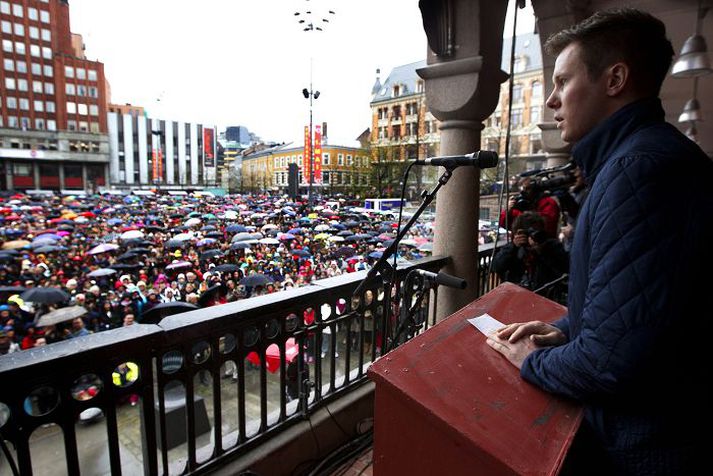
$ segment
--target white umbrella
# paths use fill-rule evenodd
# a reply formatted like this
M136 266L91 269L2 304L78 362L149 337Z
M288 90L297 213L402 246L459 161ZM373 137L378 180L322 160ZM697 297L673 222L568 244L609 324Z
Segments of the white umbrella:
M323 224L319 224L321 225L317 225L314 229L315 231L320 232L326 231L330 228L329 225Z
M187 220L186 219L185 226L193 226L197 225L201 223L201 219L195 217Z
M120 237L123 240L136 239L140 239L144 237L144 233L142 231L138 230L130 230L121 234Z
M174 240L181 241L185 241L193 239L195 237L194 233L190 232L185 232L187 233L180 233L171 238Z
M119 246L115 244L109 243L104 243L106 244L101 244L93 248L86 253L86 254L91 255L93 255L115 250L119 248Z
M238 218L238 214L237 212L232 210L225 211L224 218L230 220L234 220Z
M271 229L275 229L279 228L278 225L274 224L266 224L260 229L263 231L269 230Z
M60 308L40 316L36 326L40 327L53 325L73 319L87 314L88 310L81 306L72 306Z
M334 236L329 237L328 240L334 242L341 242L345 241L345 238L341 236L334 235Z
M273 238L263 238L258 240L259 243L264 244L273 245L278 244L281 242L277 239Z

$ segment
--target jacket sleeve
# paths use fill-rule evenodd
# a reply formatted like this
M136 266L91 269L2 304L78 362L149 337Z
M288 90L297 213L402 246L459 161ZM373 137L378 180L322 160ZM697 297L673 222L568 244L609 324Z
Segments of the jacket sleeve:
M560 215L560 209L559 205L555 199L551 197L543 197L538 203L537 211L543 218L545 222L545 230L550 238L557 238L557 231Z
M628 166L614 161L607 175L598 177L599 193L590 196L592 206L587 217L589 234L577 238L589 240L590 253L584 297L579 334L562 346L540 349L529 355L523 363L521 374L524 379L548 391L581 400L616 394L633 384L666 342L664 329L668 329L676 313L671 304L670 293L677 280L686 280L674 272L681 258L676 233L681 228L676 226L679 214L673 200L666 198L664 178L645 170L648 165Z

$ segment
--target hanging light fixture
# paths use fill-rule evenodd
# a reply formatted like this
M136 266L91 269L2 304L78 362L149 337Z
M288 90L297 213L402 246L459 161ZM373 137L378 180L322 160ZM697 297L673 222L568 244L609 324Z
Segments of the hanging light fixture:
M700 33L702 22L709 8L702 8L701 4L701 0L699 0L696 25L695 34L689 37L685 42L678 59L673 66L671 73L673 77L679 78L696 77L713 73L705 39Z
M678 120L679 123L699 121L703 120L698 99L697 98L698 77L693 77L693 94L692 99L688 100L685 105L683 111L679 117Z

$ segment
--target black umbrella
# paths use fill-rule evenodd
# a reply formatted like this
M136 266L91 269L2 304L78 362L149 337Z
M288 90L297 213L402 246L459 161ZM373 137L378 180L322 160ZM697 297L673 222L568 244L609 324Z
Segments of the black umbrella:
M240 269L239 265L233 264L222 264L212 268L212 271L225 272L232 272Z
M353 256L356 254L356 250L354 248L347 246L345 246L338 249L333 253L334 255L339 257L348 258Z
M15 256L7 254L0 254L0 262L7 263L13 262L16 258Z
M98 269L93 271L87 274L87 276L92 277L99 277L108 276L113 274L117 274L115 269L107 268L100 268Z
M4 255L19 256L20 254L20 252L16 249L4 249L0 250L0 255Z
M200 259L203 260L218 257L223 255L223 253L221 250L213 249L200 254Z
M70 299L70 295L61 289L49 287L38 287L34 288L31 288L21 294L21 299L29 302L47 304L54 304L68 301Z
M224 235L221 232L217 231L211 231L205 235L206 237L213 238L222 239Z
M198 301L199 306L204 307L209 305L210 301L216 298L225 293L227 289L221 282L210 287L204 292L201 295Z
M265 275L260 273L256 273L248 276L240 280L240 284L246 286L253 287L262 285L263 287L269 283L273 282L273 280Z
M172 240L169 240L164 243L164 248L169 249L174 249L181 248L185 247L188 243L187 241L177 240Z
M139 264L133 264L119 263L118 263L108 266L108 268L118 270L125 270L127 271L139 269L142 266Z
M344 231L339 231L337 234L337 236L341 236L345 237L349 236L354 235L354 233L348 230L342 230Z
M166 228L158 226L153 225L149 225L149 226L144 227L144 230L150 232L163 232L167 231Z
M130 261L137 257L139 255L133 252L127 252L117 257L117 260L122 261Z
M148 248L142 247L138 247L134 248L131 248L129 252L131 253L140 254L148 254L152 252L152 250Z
M192 304L179 301L175 301L173 302L169 302L158 304L142 314L140 322L144 324L157 324L164 318L168 316L182 313L197 309L199 309L199 307Z
M231 250L244 249L249 249L251 244L244 241L240 241L242 242L236 242L231 244L230 248Z

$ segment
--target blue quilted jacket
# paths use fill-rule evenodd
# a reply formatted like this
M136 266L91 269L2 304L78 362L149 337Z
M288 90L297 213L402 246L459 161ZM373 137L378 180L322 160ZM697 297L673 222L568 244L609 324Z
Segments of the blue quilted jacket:
M646 99L627 105L593 129L573 150L573 156L582 169L591 189L578 217L575 241L571 250L568 314L556 324L570 339L565 345L537 350L525 360L520 373L525 379L546 390L585 402L586 420L617 474L692 474L696 465L705 460L706 444L698 435L712 431L711 359L713 313L711 307L712 286L708 282L713 266L713 164L700 148L664 120L664 112L658 99Z

